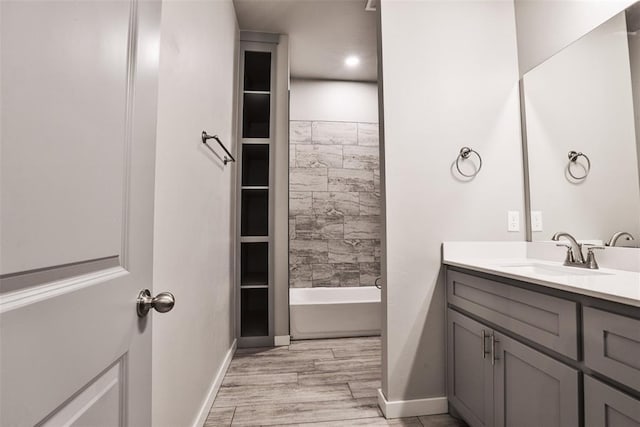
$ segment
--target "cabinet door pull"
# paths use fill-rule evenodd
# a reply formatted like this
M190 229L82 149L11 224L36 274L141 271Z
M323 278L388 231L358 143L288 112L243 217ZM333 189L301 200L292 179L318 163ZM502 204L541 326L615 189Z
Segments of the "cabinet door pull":
M483 328L481 331L481 336L482 356L485 360L488 353L486 349L486 340L487 336L485 331Z
M496 343L500 341L496 338L494 333L492 333L490 337L491 345L491 355L492 365L495 365L497 359L498 360L500 359L499 358L496 354Z

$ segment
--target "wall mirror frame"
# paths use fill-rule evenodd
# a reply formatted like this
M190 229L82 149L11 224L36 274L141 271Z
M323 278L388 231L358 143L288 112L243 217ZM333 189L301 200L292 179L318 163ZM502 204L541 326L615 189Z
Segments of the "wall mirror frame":
M629 232L636 240L630 240L626 234L618 237L615 246L640 247L640 0L520 76L522 135L525 177L525 205L528 241L546 241L557 231L567 231L580 240L609 244L617 232Z

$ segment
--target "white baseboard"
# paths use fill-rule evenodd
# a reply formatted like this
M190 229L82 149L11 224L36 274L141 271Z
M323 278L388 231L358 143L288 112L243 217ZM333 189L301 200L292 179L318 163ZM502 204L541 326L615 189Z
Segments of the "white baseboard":
M428 415L443 414L448 412L448 402L446 397L429 398L399 401L387 401L380 388L378 391L378 404L387 419Z
M203 427L208 415L208 414L222 383L237 347L237 339L234 340L225 357L218 371L214 377L206 398L197 415L193 424L194 427Z
M286 346L290 345L290 335L285 335L281 336L274 336L274 346Z

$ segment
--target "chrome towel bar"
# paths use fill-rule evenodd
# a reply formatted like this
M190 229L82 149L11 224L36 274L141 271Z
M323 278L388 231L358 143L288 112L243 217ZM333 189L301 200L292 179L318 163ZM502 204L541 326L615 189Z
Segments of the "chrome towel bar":
M201 136L203 144L207 145L210 148L207 142L210 139L215 139L225 152L227 156L224 157L223 162L225 166L228 162L236 162L236 160L235 159L224 145L217 135L209 135L206 131L202 131L202 135Z

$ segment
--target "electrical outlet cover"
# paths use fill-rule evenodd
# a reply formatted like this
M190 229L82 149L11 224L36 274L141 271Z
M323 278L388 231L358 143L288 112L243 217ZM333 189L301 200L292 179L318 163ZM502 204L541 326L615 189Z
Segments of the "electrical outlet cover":
M519 211L508 211L508 231L511 232L516 232L520 230L520 218Z
M531 211L531 215L532 231L535 232L542 232L543 230L542 212L540 211Z

